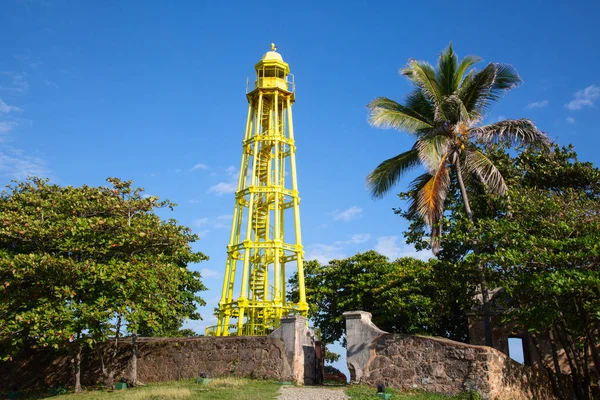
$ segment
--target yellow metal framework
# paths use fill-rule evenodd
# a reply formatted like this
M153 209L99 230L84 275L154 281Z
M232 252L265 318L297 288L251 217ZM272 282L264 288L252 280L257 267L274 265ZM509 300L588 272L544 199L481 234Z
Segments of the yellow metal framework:
M277 327L282 316L293 314L307 315L308 307L305 297L303 259L296 166L292 108L295 99L293 78L288 66L273 46L255 66L256 74L255 88L247 93L249 105L238 185L222 293L218 313L218 324L207 328L206 334L219 336L242 335L266 335ZM295 263L298 275L299 303L288 302L286 298L286 264ZM291 235L285 236L286 221ZM291 182L291 188L285 186Z

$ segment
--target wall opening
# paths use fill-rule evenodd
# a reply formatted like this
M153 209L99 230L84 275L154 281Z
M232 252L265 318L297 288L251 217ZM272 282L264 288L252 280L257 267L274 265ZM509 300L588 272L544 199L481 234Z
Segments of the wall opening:
M509 357L515 361L521 364L525 364L525 351L524 342L523 338L517 337L508 337L508 347Z

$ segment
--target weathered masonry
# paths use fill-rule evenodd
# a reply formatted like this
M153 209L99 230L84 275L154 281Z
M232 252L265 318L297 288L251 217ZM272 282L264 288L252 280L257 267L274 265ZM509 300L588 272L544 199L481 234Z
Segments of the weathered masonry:
M203 371L211 377L221 377L230 376L291 381L298 385L314 383L316 376L316 365L313 333L306 327L306 318L297 316L282 318L281 326L269 336L200 337L184 338L138 338L137 380L145 383L196 378ZM33 350L16 356L12 362L0 362L0 391L26 389L36 387L69 387L73 385L71 357L66 351L61 353L48 350ZM82 386L93 386L102 382L101 365L93 352L87 351L82 356ZM117 372L114 376L131 378L132 342L126 339L119 346Z
M371 321L371 313L357 311L344 313L346 321L347 361L352 380L372 385L382 383L387 386L405 390L417 389L435 393L455 394L474 389L488 399L509 400L549 400L554 398L550 381L544 371L517 363L501 352L490 347L465 344L442 338L387 333L377 328Z

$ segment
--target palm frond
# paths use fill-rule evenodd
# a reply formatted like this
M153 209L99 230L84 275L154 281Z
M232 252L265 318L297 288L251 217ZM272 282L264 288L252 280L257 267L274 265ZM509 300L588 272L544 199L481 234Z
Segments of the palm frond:
M463 79L464 75L468 68L469 68L481 60L481 58L477 56L466 56L460 63L456 72L454 86L452 91L456 91L459 87Z
M437 82L435 71L429 63L414 60L410 60L408 67L402 70L401 73L411 79L421 90L426 97L436 106L442 102L443 95Z
M522 80L515 68L513 66L506 64L496 63L495 65L497 69L496 76L492 90L494 92L498 95L500 95L504 92L515 88L519 86L522 82Z
M508 189L506 184L500 172L489 158L484 155L480 150L466 150L464 154L465 158L464 159L463 165L466 170L478 176L483 185L491 192L498 195L503 196L507 193Z
M461 99L472 118L481 118L481 111L478 104L481 100L489 91L495 78L496 69L494 64L490 64L481 71L473 70L469 71L465 77L460 87L457 92L457 94Z
M414 147L418 150L418 156L422 164L423 164L430 174L434 174L439 168L441 161L446 158L449 147L451 143L451 139L445 135L438 134L431 136L423 136L416 142Z
M440 246L441 226L439 225L439 221L435 224L431 225L427 222L421 213L419 208L420 204L420 195L422 192L424 187L429 184L434 177L429 173L424 173L413 180L410 185L409 190L413 195L408 200L408 208L405 217L413 221L415 229L420 229L429 226L431 230L431 247L434 254L438 253Z
M369 123L374 126L380 128L390 128L401 129L411 133L416 133L417 131L431 127L430 122L423 116L414 110L404 106L390 99L383 97L379 97L370 102L367 106L369 110Z
M445 157L440 164L440 167L434 175L430 175L430 179L417 194L416 207L423 220L431 229L431 246L434 254L438 253L440 246L440 241L441 231L440 222L444 212L444 205L447 195L450 182L449 168L447 167Z
M450 96L455 90L454 86L456 78L456 72L458 61L458 57L454 52L451 42L449 47L442 52L438 58L437 73L437 81L443 96Z
M513 145L521 144L528 145L538 145L542 147L547 148L550 144L549 138L545 133L540 131L530 119L519 119L517 120L505 120L471 129L469 133L486 145L491 145L496 143L503 142Z
M384 161L367 176L367 184L373 197L379 198L386 194L399 180L404 173L420 164L420 160L417 148L414 148L410 150Z
M423 218L427 225L432 226L438 223L444 211L444 204L448 191L450 180L449 172L446 163L446 154L441 161L437 170L428 181L417 194L417 208L419 213Z
M433 103L427 98L419 88L417 88L412 92L407 95L405 99L405 107L409 108L415 112L432 125L433 125L434 117L435 116Z
M420 175L411 182L409 187L409 191L415 194L410 198L409 202L408 213L409 218L417 216L422 218L418 211L417 202L418 194L423 188L430 180L432 176L430 173L426 172L426 173Z
M458 91L458 95L462 100L470 114L474 118L480 118L484 112L492 103L496 101L506 92L518 86L522 81L514 68L510 65L495 63L490 63L482 71L478 72L473 70L468 73Z

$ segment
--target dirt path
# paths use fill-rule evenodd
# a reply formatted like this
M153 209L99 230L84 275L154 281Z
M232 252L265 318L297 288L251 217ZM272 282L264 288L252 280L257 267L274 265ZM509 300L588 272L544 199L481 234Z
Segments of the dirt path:
M282 386L278 400L344 400L349 398L344 392L344 388L307 387Z

